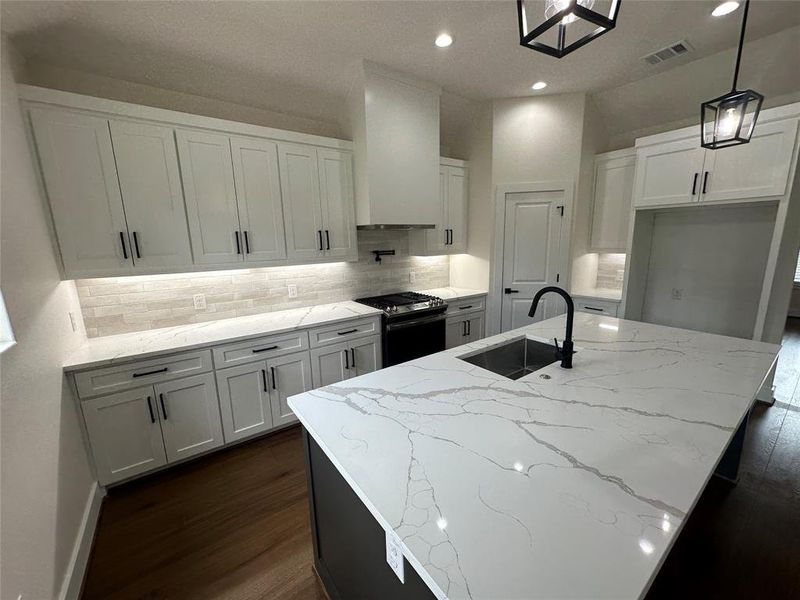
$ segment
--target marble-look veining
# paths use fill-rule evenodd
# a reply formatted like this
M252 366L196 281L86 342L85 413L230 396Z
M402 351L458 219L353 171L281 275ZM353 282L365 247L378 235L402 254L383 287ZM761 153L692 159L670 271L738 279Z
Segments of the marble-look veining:
M635 598L643 596L777 356L779 346L582 313L575 314L575 368L564 371L557 363L514 382L457 358L526 335L543 341L564 336L563 316L290 398L288 402L309 432L383 527L394 529L403 542L405 556L438 598L482 600L552 598Z
M428 289L418 291L421 293L439 297L445 300L460 300L475 297L486 296L488 292L484 290L456 287L445 287Z
M622 289L591 288L593 289L573 290L572 294L574 298L596 299L607 300L617 302L621 302L622 293Z
M105 366L124 361L191 349L220 343L229 342L344 321L381 314L380 310L350 301L308 307L171 327L90 339L68 358L64 366L65 371L73 371L90 367Z

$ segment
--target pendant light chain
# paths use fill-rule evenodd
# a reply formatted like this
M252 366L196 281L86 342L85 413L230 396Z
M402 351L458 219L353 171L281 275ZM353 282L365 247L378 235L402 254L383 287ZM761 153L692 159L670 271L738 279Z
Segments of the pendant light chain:
M735 91L737 86L741 60L745 36L746 25L750 0L745 0L740 38L738 47L737 56L734 73L733 83L731 91Z

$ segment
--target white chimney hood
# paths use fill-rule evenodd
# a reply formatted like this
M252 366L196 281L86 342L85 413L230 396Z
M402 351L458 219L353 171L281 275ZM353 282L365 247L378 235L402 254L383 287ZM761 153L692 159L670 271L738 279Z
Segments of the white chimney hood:
M421 81L378 64L364 61L349 98L351 124L354 143L356 222L359 229L400 229L433 228L441 211L439 207L439 105L440 87Z

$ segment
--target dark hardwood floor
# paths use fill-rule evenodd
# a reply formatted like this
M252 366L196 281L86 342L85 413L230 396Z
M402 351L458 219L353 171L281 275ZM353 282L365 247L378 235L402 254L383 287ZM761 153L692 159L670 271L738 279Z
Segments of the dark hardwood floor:
M300 428L292 428L112 490L104 503L83 594L83 599L228 599L323 600L325 596L312 571L312 555ZM713 477L653 584L647 599L714 598L787 600L800 598L800 320L790 320L776 382L776 405L769 407L758 404L752 412L738 486Z

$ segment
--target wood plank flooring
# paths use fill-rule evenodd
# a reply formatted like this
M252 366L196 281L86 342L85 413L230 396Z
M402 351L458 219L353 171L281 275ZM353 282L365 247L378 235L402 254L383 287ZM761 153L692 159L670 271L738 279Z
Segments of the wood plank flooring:
M83 593L83 599L324 600L325 596L312 571L312 555L300 428L292 428L112 490L104 504ZM648 600L671 598L800 599L800 320L792 319L788 327L776 382L776 405L757 405L751 417L738 486L713 478L650 589Z

